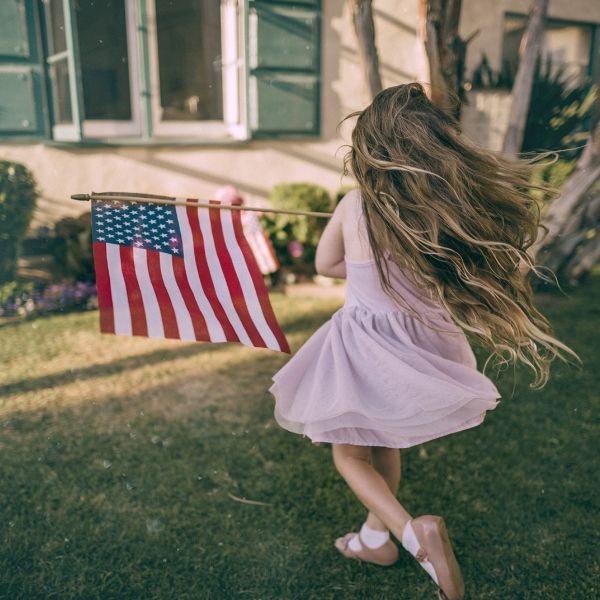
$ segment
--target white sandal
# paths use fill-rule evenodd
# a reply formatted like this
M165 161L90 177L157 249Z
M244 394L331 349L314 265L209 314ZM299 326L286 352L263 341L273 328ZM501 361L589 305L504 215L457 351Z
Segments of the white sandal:
M419 563L427 572L438 586L438 599L443 600L462 600L464 596L464 584L460 569L455 557L445 524L441 516L425 515L410 520L406 524L402 534L402 546L414 556Z

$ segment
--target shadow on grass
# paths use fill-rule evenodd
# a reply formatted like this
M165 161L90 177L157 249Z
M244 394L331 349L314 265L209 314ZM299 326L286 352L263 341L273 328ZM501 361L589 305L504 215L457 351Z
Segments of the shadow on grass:
M231 347L231 343L218 343L202 342L187 344L174 350L157 350L124 358L106 363L94 364L84 368L64 370L54 374L28 378L6 384L0 386L0 398L17 393L23 393L41 390L88 379L116 374L139 367L152 365L171 360L190 357L208 352L220 352ZM304 330L316 320L324 321L330 317L332 311L321 310L293 319L281 320L280 325L286 334L294 334Z
M308 440L280 429L272 418L273 402L264 389L273 365L285 357L249 350L211 372L177 376L141 392L107 395L102 403L75 408L42 409L4 422L3 463L0 510L6 525L0 552L0 596L11 600L105 598L160 600L231 600L238 598L325 600L428 600L435 595L434 586L412 558L403 552L398 563L387 570L341 558L333 547L333 538L359 526L366 513L333 468L329 447L313 447ZM526 374L519 370L516 397L502 404L481 427L403 451L403 478L398 497L413 514L442 514L446 518L467 583L468 598L480 600L533 599L573 600L596 597L598 567L590 518L597 509L597 457L594 420L598 398L596 374L590 369L575 372L561 365L543 394L526 389ZM591 321L598 312L595 288L587 288L569 308L553 307L548 311L567 343L576 343L592 363L599 356ZM282 323L298 340L316 328L329 313L317 311ZM202 353L205 347L190 346L126 359L141 362L156 354L165 359ZM231 495L268 504L252 505L234 500Z

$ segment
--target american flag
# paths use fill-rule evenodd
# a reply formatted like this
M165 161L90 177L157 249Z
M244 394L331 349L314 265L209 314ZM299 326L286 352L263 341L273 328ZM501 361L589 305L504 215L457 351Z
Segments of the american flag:
M264 232L257 214L252 211L243 211L241 216L244 232L255 257L260 270L262 274L268 274L276 271L279 267L279 262L277 258L273 247L270 241Z
M290 348L273 312L263 278L243 231L240 211L215 208L163 205L95 200L92 205L93 246L100 313L100 329L104 333L215 342L239 342L246 345L290 353ZM220 202L210 201L218 207Z

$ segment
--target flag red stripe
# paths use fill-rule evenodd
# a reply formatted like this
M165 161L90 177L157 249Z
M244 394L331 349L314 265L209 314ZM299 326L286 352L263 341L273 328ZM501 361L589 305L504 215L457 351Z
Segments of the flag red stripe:
M148 336L148 329L145 310L141 293L140 287L138 282L133 259L133 248L130 246L119 246L121 266L127 292L127 297L130 311L133 335Z
M210 334L207 327L206 322L194 295L190 285L186 274L184 260L180 257L173 257L173 268L176 281L186 306L191 318L196 339L203 341L210 341Z
M246 263L255 287L259 302L266 320L280 347L282 352L291 353L290 348L286 338L278 323L273 311L265 284L251 249L244 235L239 214L232 213L233 226L236 238L244 256Z
M166 338L170 338L179 339L180 337L175 314L171 301L163 280L160 264L160 255L158 251L147 250L147 263L151 282L156 295L162 318L165 335Z
M200 281L205 294L212 307L215 314L223 329L227 341L239 342L240 340L227 315L216 293L205 254L203 237L199 222L198 209L189 207L187 209L187 215L194 242L194 252Z
M230 294L233 303L237 313L253 345L259 347L267 347L249 313L245 298L234 266L225 242L222 227L220 211L224 209L217 209L209 208L209 213L212 233L217 253ZM234 213L239 217L239 211L231 211ZM211 200L210 203L216 203Z
M115 333L114 315L111 289L106 250L106 244L99 242L93 242L93 249L94 263L96 275L96 283L98 299L100 323L100 331L103 333Z

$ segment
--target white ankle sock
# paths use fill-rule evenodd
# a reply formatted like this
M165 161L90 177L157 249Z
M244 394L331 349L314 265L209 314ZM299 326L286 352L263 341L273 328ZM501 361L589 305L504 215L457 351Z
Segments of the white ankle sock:
M381 547L389 538L389 531L374 530L365 523L361 526L360 535L360 540L358 535L355 536L350 540L349 545L350 549L356 552L362 549L361 539L367 547L373 549Z
M418 540L410 521L408 521L403 530L401 542L403 547L416 558L421 545ZM433 580L438 584L438 577L432 563L427 559L419 562L422 568L426 570Z

